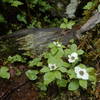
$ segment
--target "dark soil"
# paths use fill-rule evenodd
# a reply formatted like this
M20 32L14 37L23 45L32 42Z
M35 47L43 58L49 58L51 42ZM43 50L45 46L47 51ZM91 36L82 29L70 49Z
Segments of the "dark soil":
M72 92L68 92L66 88L66 91L65 89L60 91L56 91L56 88L52 87L52 89L46 94L48 95L41 98L39 93L40 93L40 92L36 90L36 88L34 84L35 83L28 80L27 79L25 75L21 75L20 77L16 77L16 78L8 80L0 79L0 100L100 100L100 86L99 82L97 88L95 92L91 91L91 89L88 89L88 91L82 90L84 91L78 92L80 91ZM58 96L57 92L61 92L60 93Z
M19 77L14 78L14 81L13 79L11 80L6 80L0 79L0 100L37 100L37 93L32 83L29 81L27 79L24 75L22 75Z

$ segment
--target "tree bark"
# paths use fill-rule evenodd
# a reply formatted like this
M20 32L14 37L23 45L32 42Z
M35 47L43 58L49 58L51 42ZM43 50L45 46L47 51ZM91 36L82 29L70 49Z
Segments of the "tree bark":
M100 13L98 12L96 12L83 26L78 29L74 28L70 30L66 31L59 28L55 28L39 29L34 28L32 29L25 29L15 32L14 34L1 37L0 38L0 58L3 59L1 58L5 57L9 55L12 55L16 53L22 53L24 51L28 51L34 53L40 54L47 49L48 42L49 43L54 41L58 41L63 43L61 44L67 45L68 41L73 38L77 38L76 37L79 39L83 32L87 31L93 28L96 24L100 23Z
M34 28L32 29L25 29L18 31L11 35L4 36L0 38L0 56L3 57L10 55L12 55L19 52L20 53L22 53L24 51L29 51L34 53L38 53L39 54L46 50L46 48L48 44L49 43L55 41L59 41L63 43L65 46L67 42L68 44L68 40L74 37L73 35L73 31L70 35L69 33L65 35L63 34L62 33L62 29L58 28L41 29L36 29Z

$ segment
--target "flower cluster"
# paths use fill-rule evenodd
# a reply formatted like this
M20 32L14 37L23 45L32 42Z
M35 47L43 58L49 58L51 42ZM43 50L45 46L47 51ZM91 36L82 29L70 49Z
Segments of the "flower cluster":
M81 66L77 66L74 68L77 78L79 79L88 80L89 78L89 74L88 74L86 69L84 68L79 67ZM78 61L78 53L74 52L69 55L68 56L68 62L70 63L74 63L77 59Z
M59 87L67 87L69 91L70 90L72 91L77 90L81 87L85 89L87 89L88 85L93 84L95 85L96 83L96 77L94 68L92 68L88 67L83 64L79 63L81 62L81 56L84 52L83 50L79 49L78 49L76 44L69 45L67 48L60 43L58 42L54 42L49 44L49 50L42 55L42 57L41 57L37 59L35 59L29 63L30 67L35 66L41 67L40 71L38 73L37 70L33 70L29 71L26 72L26 76L29 77L30 80L34 80L38 77L37 74L40 73L41 81L40 83L39 81L39 86L41 89L42 90L47 90L47 88L52 82L58 86ZM41 58L42 58L44 59L42 60Z

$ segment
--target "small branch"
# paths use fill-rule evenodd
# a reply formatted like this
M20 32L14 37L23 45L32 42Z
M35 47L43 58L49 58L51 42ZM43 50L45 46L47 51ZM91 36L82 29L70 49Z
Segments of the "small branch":
M78 35L83 35L81 34L95 27L96 25L96 24L100 23L100 12L95 12L95 14L91 17L90 18L78 31L77 29L77 36L79 38L81 37L79 36Z

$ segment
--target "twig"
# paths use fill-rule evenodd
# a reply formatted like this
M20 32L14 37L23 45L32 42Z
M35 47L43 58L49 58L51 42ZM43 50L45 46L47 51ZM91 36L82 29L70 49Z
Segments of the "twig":
M80 38L80 35L83 35L81 34L95 27L96 25L96 24L100 23L100 12L95 12L95 14L91 17L90 18L78 31L77 29L77 38Z

